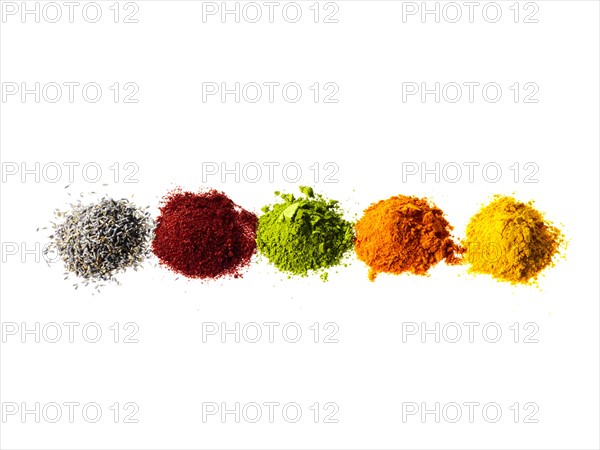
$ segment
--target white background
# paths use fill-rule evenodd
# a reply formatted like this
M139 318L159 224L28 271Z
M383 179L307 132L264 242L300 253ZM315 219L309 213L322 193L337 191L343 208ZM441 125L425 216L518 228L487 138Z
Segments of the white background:
M97 82L104 88L101 101L50 102L12 96L1 104L1 154L3 163L97 162L104 170L100 183L85 182L79 170L69 189L66 175L56 183L11 175L1 187L2 243L46 243L46 232L35 232L80 192L132 198L156 213L160 198L174 185L190 189L209 186L224 190L234 201L255 212L274 199L273 190L296 192L298 184L311 183L317 191L341 201L351 219L373 202L397 194L427 196L445 211L460 239L470 217L497 192L532 201L563 229L570 242L565 260L543 274L538 287L515 287L466 273L466 267L435 267L429 277L383 275L371 284L366 267L352 256L349 267L331 271L328 284L314 278L288 279L259 259L242 279L205 283L180 279L151 261L143 271L121 275L122 286L108 286L99 296L63 280L61 267L3 254L1 285L2 323L97 322L105 332L99 344L89 344L76 333L75 343L35 343L33 337L6 336L1 348L1 401L27 405L72 402L101 404L104 417L96 424L85 422L79 409L72 424L65 417L56 424L8 415L0 425L1 448L154 448L599 448L598 167L598 105L599 6L595 1L538 1L537 23L514 23L510 2L500 2L503 17L491 24L477 10L472 24L465 18L455 24L412 16L403 24L401 1L338 1L337 23L314 23L310 2L302 2L303 18L293 25L276 13L274 23L221 23L217 15L202 23L202 2L138 1L137 24L113 23L110 2L101 2L104 17L94 25L85 21L77 9L74 22L40 23L9 15L1 25L1 77L2 83ZM277 334L275 343L221 343L216 336L202 343L202 322L300 323L304 334L299 344L288 343ZM270 82L299 82L304 92L301 101L222 102L216 96L202 103L202 82ZM477 90L475 102L420 101L417 95L402 103L402 82L459 82L500 83L504 96L496 103L485 102ZM479 327L474 342L437 343L414 336L402 343L402 323L494 322L502 326L503 338L495 344L484 341ZM202 403L300 403L304 414L298 423L286 423L279 408L274 421L220 423L218 415L202 422ZM202 184L202 163L297 162L304 169L302 183L288 183L278 170L272 183L265 176L257 183L212 177ZM497 423L488 423L477 408L473 424L465 416L457 423L414 416L402 421L402 403L498 402L504 415ZM504 170L500 182L485 182L479 169L472 184L466 174L456 183L415 176L402 183L402 162L499 164ZM314 103L309 87L315 82L338 84L337 104ZM136 322L138 344L113 343L110 325ZM137 104L113 103L110 84L137 83ZM339 343L313 343L311 324L337 323ZM110 164L136 162L138 183L113 182ZM514 423L511 404L537 403L539 423ZM338 423L314 423L310 405L336 402ZM539 103L514 102L511 84L537 83ZM110 405L138 404L137 424L114 423ZM514 343L511 324L537 323L537 343ZM309 165L338 164L337 183L314 182ZM511 164L537 163L537 183L514 182Z

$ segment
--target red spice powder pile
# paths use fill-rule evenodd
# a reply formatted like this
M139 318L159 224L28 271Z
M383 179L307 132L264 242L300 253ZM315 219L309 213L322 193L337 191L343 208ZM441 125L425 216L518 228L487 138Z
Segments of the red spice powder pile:
M184 192L176 190L167 195L163 200L156 224L155 235L152 246L153 251L163 265L178 273L190 278L213 279L225 276L240 277L244 268L248 266L253 255L256 251L256 232L258 219L256 215L238 206L222 192L211 190L198 193Z

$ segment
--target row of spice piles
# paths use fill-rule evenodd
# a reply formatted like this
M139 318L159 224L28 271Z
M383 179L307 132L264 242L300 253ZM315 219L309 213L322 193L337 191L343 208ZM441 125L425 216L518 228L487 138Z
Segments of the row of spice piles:
M54 249L66 267L66 278L73 274L86 284L98 285L106 281L116 281L115 275L128 268L138 269L150 253L154 253L162 265L185 277L207 280L225 277L241 278L257 251L279 270L290 276L316 274L325 281L332 266L346 265L352 250L369 267L368 277L373 282L379 273L426 275L431 268L443 260L450 265L469 263L469 272L487 274L498 280L518 284L533 284L544 269L554 264L564 249L564 234L529 203L522 203L509 196L497 196L472 217L467 227L465 239L460 243L452 237L452 229L443 212L428 199L399 195L371 204L356 223L346 220L338 202L314 193L311 187L300 187L301 195L275 192L278 202L264 207L261 217L240 207L222 192L208 190L195 193L178 190L169 193L162 201L158 218L154 221L145 209L140 209L127 200L102 199L96 203L71 205L70 211L57 214L50 252Z

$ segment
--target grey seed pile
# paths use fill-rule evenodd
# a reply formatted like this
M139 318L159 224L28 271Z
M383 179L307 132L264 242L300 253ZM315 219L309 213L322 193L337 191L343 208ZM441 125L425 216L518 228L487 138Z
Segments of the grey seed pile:
M139 208L125 199L118 200L104 198L97 202L85 205L80 202L71 205L71 210L63 213L56 211L56 218L62 221L53 225L55 229L50 250L56 250L66 269L66 279L71 273L84 280L86 285L90 283L95 284L105 281L116 281L114 275L130 267L137 270L149 255L154 223L147 210Z

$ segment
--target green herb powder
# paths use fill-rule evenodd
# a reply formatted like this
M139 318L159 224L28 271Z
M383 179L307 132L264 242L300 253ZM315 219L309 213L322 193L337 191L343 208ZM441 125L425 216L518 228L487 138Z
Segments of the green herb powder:
M291 275L307 276L310 271L319 271L323 280L327 280L326 269L341 263L344 255L352 249L354 240L353 224L343 219L338 201L324 199L321 195L315 194L311 187L300 186L303 196L297 198L292 194L275 193L283 202L261 208L264 213L259 219L257 234L257 243L260 253L268 258L278 269Z

